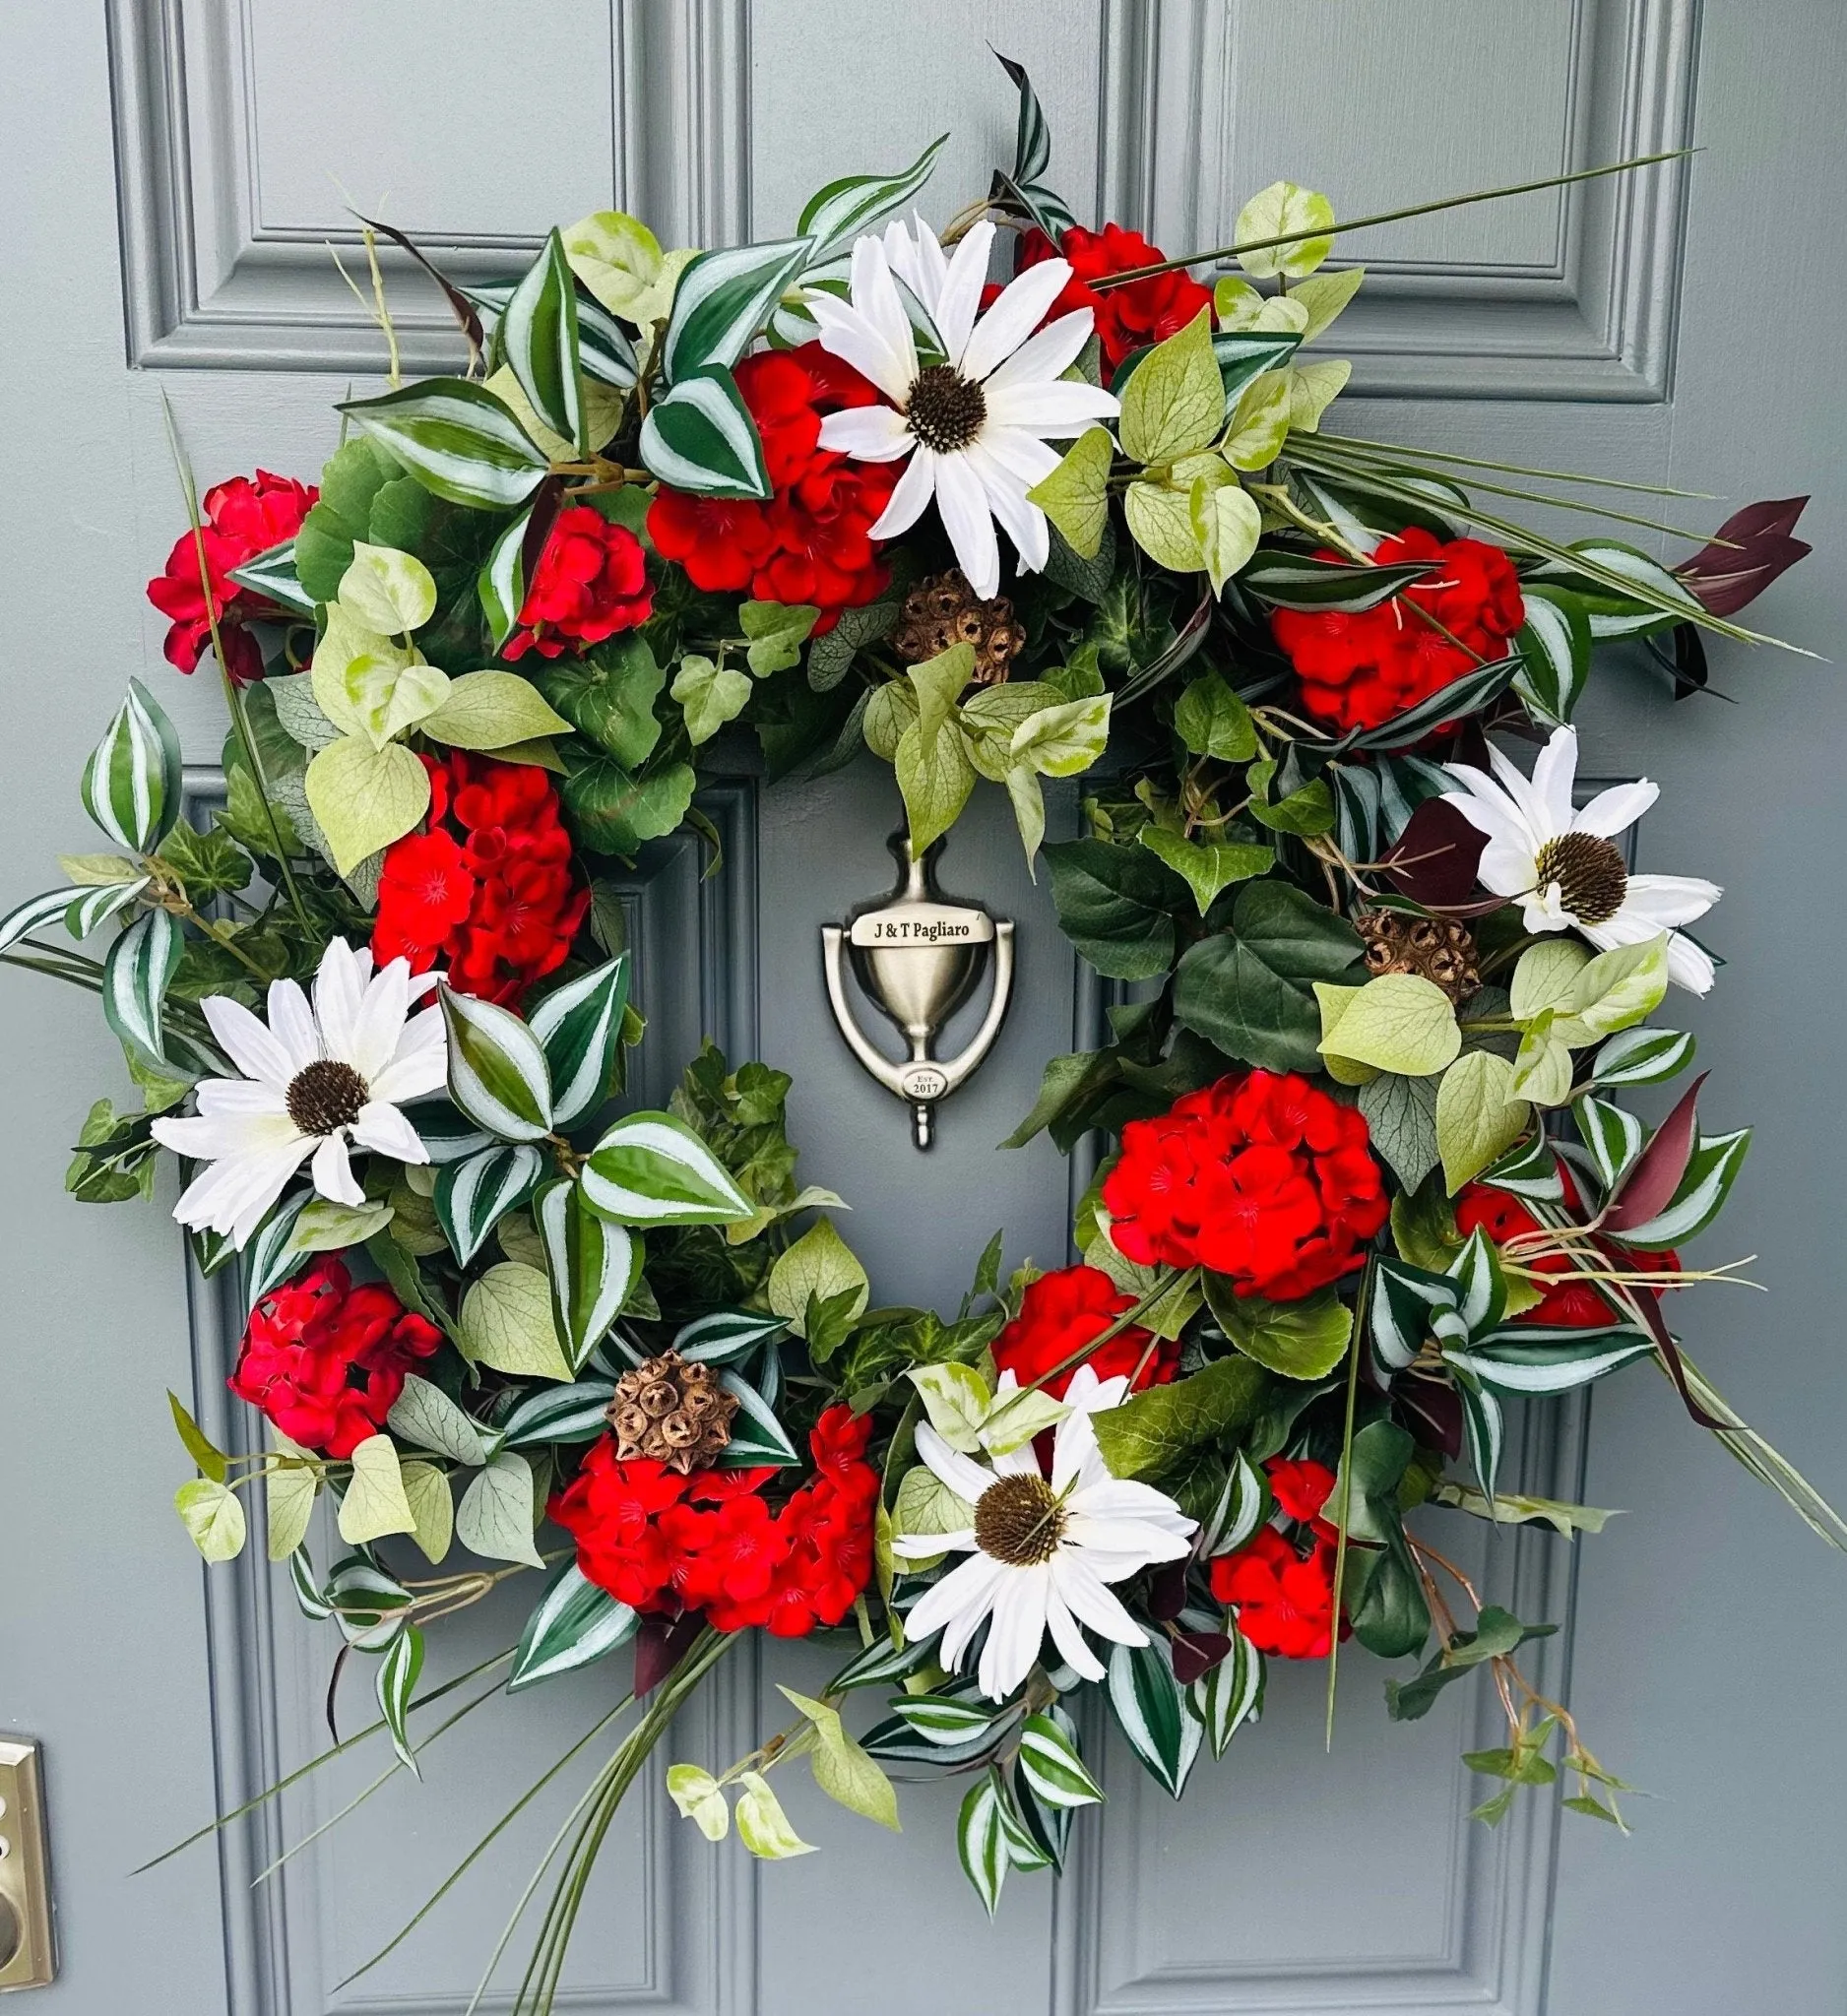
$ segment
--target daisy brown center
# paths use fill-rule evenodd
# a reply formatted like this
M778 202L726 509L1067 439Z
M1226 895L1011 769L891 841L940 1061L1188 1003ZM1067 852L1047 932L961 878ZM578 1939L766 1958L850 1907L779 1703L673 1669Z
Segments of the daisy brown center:
M977 1544L984 1553L1010 1566L1034 1566L1051 1559L1057 1550L1066 1525L1066 1511L1047 1480L1038 1474L1028 1473L1000 1478L983 1493L976 1506L974 1528Z
M1582 924L1601 924L1617 914L1625 897L1627 878L1623 852L1607 838L1573 830L1547 842L1540 850L1535 860L1537 886L1542 889L1555 882L1560 886L1561 906Z
M289 1118L305 1135L328 1136L355 1122L369 1098L369 1088L360 1073L348 1063L333 1059L319 1059L305 1066L290 1082L285 1098Z
M964 377L947 363L923 368L913 386L906 410L911 430L920 442L936 453L953 453L968 447L980 433L987 416L987 403L980 383Z

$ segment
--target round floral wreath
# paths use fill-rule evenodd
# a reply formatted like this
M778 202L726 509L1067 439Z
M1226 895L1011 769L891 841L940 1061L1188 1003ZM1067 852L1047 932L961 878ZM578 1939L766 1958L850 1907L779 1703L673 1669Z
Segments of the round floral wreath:
M1404 1517L1420 1505L1595 1531L1603 1513L1509 1492L1500 1463L1505 1406L1653 1359L1700 1421L1837 1544L1847 1529L1679 1351L1663 1292L1724 1276L1677 1257L1725 1201L1749 1136L1705 1131L1689 1089L1652 1130L1626 1101L1686 1069L1693 1039L1648 1020L1676 987L1703 994L1716 963L1691 932L1720 896L1708 881L1632 872L1623 839L1657 793L1643 781L1576 802L1574 711L1600 640L1639 639L1681 695L1704 682L1701 643L1800 555L1798 501L1750 507L1677 567L1602 534L1566 545L1497 514L1510 497L1603 511L1536 472L1324 431L1349 365L1311 354L1364 277L1321 268L1341 228L1324 197L1279 182L1244 207L1234 246L1177 261L1126 228L1083 229L1045 183L1051 141L1024 72L1017 159L939 235L911 211L935 159L822 189L788 241L693 254L609 212L557 231L517 285L465 289L437 276L469 342L469 371L355 401L317 488L260 472L208 490L151 590L180 670L215 651L230 711L224 804L189 818L172 726L138 681L83 775L83 802L111 845L0 921L3 957L98 991L142 1102L93 1106L66 1186L84 1202L150 1195L163 1147L187 1166L177 1213L204 1272L240 1266L249 1323L230 1383L268 1432L227 1455L172 1403L197 1472L176 1506L208 1560L238 1555L252 1516L305 1609L374 1660L381 1732L414 1770L426 1630L503 1582L543 1571L519 1636L474 1698L532 1686L633 1643L635 1724L594 1775L518 2008L548 2010L587 1860L675 1709L743 1631L852 1630L834 1679L747 1758L669 1769L680 1811L767 1858L801 1853L770 1775L800 1754L834 1799L895 1827L894 1766L965 1773L958 1852L990 1912L1007 1871L1060 1864L1073 1812L1102 1798L1067 1702L1097 1683L1139 1761L1171 1793L1258 1714L1267 1658L1325 1661L1331 1695L1341 1640L1419 1666L1386 1685L1399 1719L1485 1665L1509 1718L1482 1817L1556 1780L1574 1808L1617 1820L1616 1781L1516 1657L1544 1623L1487 1605ZM997 1236L955 1313L870 1306L869 1284L784 1135L785 1075L704 1049L664 1113L622 1110L624 1054L642 1036L605 863L689 822L701 749L753 730L770 779L816 775L867 746L893 765L917 850L934 843L983 779L1003 786L1070 941L1104 976L1140 986L1098 1052L1056 1058L1014 1136L1112 1145L1074 1228L1081 1264L1001 1279ZM1083 776L1084 837L1044 848L1043 778ZM891 1713L856 1735L842 1713L870 1688ZM323 1495L342 1550L309 1551Z

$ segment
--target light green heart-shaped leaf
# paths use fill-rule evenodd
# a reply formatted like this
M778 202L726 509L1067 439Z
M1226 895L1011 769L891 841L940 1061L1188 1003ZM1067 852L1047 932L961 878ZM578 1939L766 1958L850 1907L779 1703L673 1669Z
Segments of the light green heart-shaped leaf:
M1424 1077L1445 1069L1460 1052L1461 1037L1453 1004L1435 983L1417 974L1394 974L1372 978L1357 989L1318 986L1324 1029L1318 1047L1324 1056L1338 1056L1402 1076Z
M377 749L361 736L348 735L316 753L307 767L304 784L308 804L334 853L337 870L343 874L414 828L429 806L429 776L415 756L401 744L389 743Z
M426 565L413 554L395 548L354 541L352 560L341 580L337 598L339 604L360 624L377 633L393 636L414 631L429 620L438 599L434 579Z
M1243 567L1254 552L1263 526L1259 506L1238 483L1220 483L1202 476L1194 479L1188 497L1189 524L1200 549L1215 594L1223 591L1226 581Z
M390 1434L377 1433L361 1441L350 1454L351 1478L340 1507L338 1526L342 1538L351 1544L359 1544L391 1534L414 1532L415 1523L404 1490L399 1457Z
M1030 501L1038 505L1080 558L1094 559L1100 551L1108 522L1108 478L1115 447L1105 427L1093 425L1067 451L1056 467L1027 493Z
M1253 248L1237 254L1243 271L1255 279L1302 278L1313 273L1333 250L1333 237L1327 234L1337 220L1328 197L1286 180L1278 180L1251 198L1242 209L1233 230L1236 243ZM1285 244L1263 244L1277 238L1289 238Z
M530 681L515 673L487 668L451 679L437 705L417 723L422 732L449 745L471 750L500 751L533 739L569 731L571 724L552 709Z
M1435 1126L1447 1193L1452 1195L1521 1137L1531 1120L1531 1107L1512 1089L1513 1066L1505 1059L1488 1051L1471 1051L1457 1058L1444 1074L1437 1091Z
M1211 344L1211 309L1203 308L1185 328L1154 347L1134 371L1122 393L1119 434L1124 453L1146 467L1165 466L1205 447L1217 435L1223 418L1225 398L1223 382Z

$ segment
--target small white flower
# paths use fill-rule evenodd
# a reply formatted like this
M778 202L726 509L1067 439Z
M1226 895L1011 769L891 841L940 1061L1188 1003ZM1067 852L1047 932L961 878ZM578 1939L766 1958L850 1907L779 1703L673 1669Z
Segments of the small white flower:
M1127 1378L1101 1381L1088 1364L1077 1369L1065 1396L1073 1411L1055 1428L1051 1479L1042 1474L1032 1443L984 1463L953 1449L927 1422L917 1426L918 1453L938 1480L973 1507L973 1526L962 1531L895 1539L893 1551L903 1558L925 1558L951 1550L971 1554L918 1601L906 1617L906 1639L917 1643L942 1630L938 1660L953 1670L985 1618L992 1618L979 1666L979 1683L989 1699L1004 1699L1027 1677L1049 1631L1059 1656L1087 1680L1102 1680L1107 1672L1084 1637L1083 1625L1115 1644L1144 1645L1148 1637L1109 1588L1155 1562L1183 1558L1196 1526L1171 1499L1147 1484L1115 1479L1101 1458L1090 1415L1116 1405L1127 1395ZM1002 1380L998 1399L1018 1384L1009 1373Z
M1695 942L1674 929L1703 915L1721 897L1720 886L1699 878L1630 874L1615 840L1655 803L1660 788L1646 780L1610 788L1577 811L1572 803L1577 756L1576 730L1566 724L1557 728L1536 761L1531 781L1491 744L1492 777L1469 764L1444 766L1467 788L1443 794L1487 839L1478 876L1490 892L1522 901L1526 929L1543 933L1574 928L1603 951L1667 934L1670 978L1698 995L1708 991L1714 976L1713 961Z
M1115 397L1089 385L1060 379L1092 334L1091 311L1077 310L1033 333L1071 276L1068 262L1053 258L1028 268L977 318L995 226L986 220L973 226L949 257L921 218L912 230L893 222L882 241L871 234L857 240L852 256L850 303L819 292L807 302L825 348L852 364L894 404L846 409L823 419L819 445L865 461L911 460L870 536L888 539L911 528L933 498L960 565L976 595L987 599L999 591L999 557L994 521L1004 526L1026 571L1042 570L1051 550L1048 521L1025 494L1058 464L1048 439L1069 439L1119 410ZM901 280L927 320L940 355L922 362L899 284Z
M407 1164L427 1164L429 1155L399 1105L439 1091L447 1079L446 1038L440 1008L410 1015L411 1003L437 983L436 973L414 977L402 957L374 976L370 952L334 938L326 948L316 976L312 1009L298 982L279 978L268 989L268 1023L227 996L208 996L200 1003L215 1038L243 1078L204 1080L197 1089L197 1116L155 1121L154 1137L182 1155L209 1164L182 1194L173 1214L181 1224L228 1235L241 1249L303 1162L311 1158L311 1180L322 1197L356 1207L366 1200L350 1165L349 1142Z

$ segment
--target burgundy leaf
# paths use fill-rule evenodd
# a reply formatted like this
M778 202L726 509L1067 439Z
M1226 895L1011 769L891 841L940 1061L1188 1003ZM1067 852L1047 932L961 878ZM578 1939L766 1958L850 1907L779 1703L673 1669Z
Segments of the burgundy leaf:
M1712 542L1675 569L1710 614L1730 617L1751 602L1786 570L1813 550L1808 543L1792 536L1808 497L1757 502L1733 515L1720 529Z
M633 1690L638 1699L645 1696L669 1675L703 1627L703 1617L694 1611L674 1618L652 1616L643 1619L636 1640Z
M1667 1327L1655 1295L1645 1290L1630 1296L1654 1340L1662 1361L1695 1423L1713 1431L1737 1424L1716 1418L1693 1399L1688 1384L1685 1366L1677 1346ZM1615 1264L1622 1265L1621 1249L1598 1242Z
M1487 838L1455 807L1441 798L1431 798L1416 807L1402 833L1383 857L1386 870L1403 893L1428 908L1451 908L1465 904L1474 888Z
M1218 1632L1196 1631L1175 1633L1170 1640L1175 1678L1182 1685L1189 1684L1220 1664L1231 1654L1234 1646L1230 1637Z
M1159 1621L1169 1621L1178 1616L1186 1602L1187 1565L1185 1559L1162 1565L1151 1577L1147 1605L1149 1614Z
M530 587L564 501L564 477L548 473L541 482L533 497L527 528L522 543L522 578Z
M483 351L485 343L482 325L475 305L427 257L412 239L396 227L378 220L360 218L359 221L368 228L385 235L413 258L431 278L443 292L469 346L471 370Z
M1463 1445L1463 1414L1460 1398L1453 1388L1422 1381L1401 1383L1393 1394L1395 1409L1421 1440L1439 1448L1452 1459L1460 1457Z
M1684 1176L1697 1138L1695 1102L1707 1073L1700 1073L1647 1144L1602 1219L1602 1229L1614 1234L1634 1229L1660 1215L1672 1200Z

